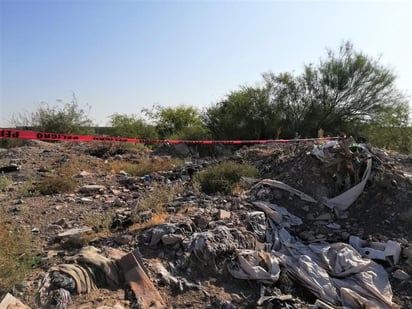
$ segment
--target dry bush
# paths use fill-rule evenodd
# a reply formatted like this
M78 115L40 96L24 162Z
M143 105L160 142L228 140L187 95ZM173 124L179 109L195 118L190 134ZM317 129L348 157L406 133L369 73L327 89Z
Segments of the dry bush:
M103 212L99 214L87 212L84 216L82 220L83 225L91 227L96 231L97 231L100 236L106 236L110 234L111 230L111 226L113 219L113 218L115 211L112 209L108 209L103 211Z
M110 170L114 173L118 173L122 170L132 176L143 176L154 172L171 170L172 168L176 166L176 161L171 159L168 157L146 157L142 159L137 163L134 163L122 161L112 161L110 164Z
M167 213L157 213L159 214L154 214L148 221L141 223L137 223L128 228L130 229L128 230L132 231L141 229L145 229L162 224L163 223L167 221L168 215Z
M147 153L150 151L145 145L140 143L114 142L96 142L91 144L87 152L89 154L93 156L106 159L112 157L116 155L121 155L127 153Z
M182 188L181 184L168 185L164 184L155 184L150 191L146 191L139 202L138 211L150 210L154 213L161 213L165 211L164 206L169 203L173 201L174 197L181 192Z
M251 177L255 177L258 175L258 171L255 167L248 164L241 164L229 161L228 162L224 162L212 167L210 167L197 173L194 178L196 182L200 183L201 190L206 193L214 193L219 192L227 194L230 194L239 183L242 176Z
M5 191L12 183L12 178L10 176L6 175L0 175L0 191Z
M57 174L61 175L70 176L74 176L79 174L80 172L85 171L92 173L96 173L100 175L105 173L109 171L109 168L102 160L101 164L97 164L97 162L91 161L90 158L82 159L84 158L78 158L72 159L67 161L64 165L60 166L57 170Z
M137 208L135 212L133 221L136 222L130 229L145 228L163 223L167 219L168 215L166 211L165 207L174 200L175 197L182 193L184 189L182 184L155 184L150 191L146 191L142 196L140 200ZM139 216L139 212L150 210L152 214L149 220L145 220Z
M40 193L36 185L35 185L30 181L24 181L24 182L20 184L17 188L16 192L19 197L35 197L40 195Z
M45 195L49 195L61 193L69 193L74 191L76 187L76 181L72 178L66 175L61 175L63 176L52 176L47 178L36 185L36 188L40 194Z
M15 285L23 280L25 275L29 272L36 261L34 253L35 246L33 245L30 233L24 230L11 220L3 215L0 221L0 270L0 295Z

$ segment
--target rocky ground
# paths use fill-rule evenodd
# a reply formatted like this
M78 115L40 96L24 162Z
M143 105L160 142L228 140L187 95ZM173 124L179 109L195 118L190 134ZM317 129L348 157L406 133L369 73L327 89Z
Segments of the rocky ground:
M317 298L304 286L298 284L283 271L276 283L268 285L260 281L235 279L228 271L227 265L233 261L236 249L265 249L265 231L259 230L262 225L251 219L259 210L253 202L257 200L275 203L302 219L303 224L290 227L289 231L307 244L322 242L334 243L347 242L351 235L370 241L386 243L389 239L400 244L402 251L398 264L378 260L388 273L393 293L393 301L403 308L412 308L412 157L372 148L373 162L372 171L362 194L347 211L339 216L321 203L310 203L279 189L257 184L263 179L278 180L321 201L324 196L335 196L347 190L357 177L346 163L347 156L342 149L342 163L326 165L312 154L313 144L279 144L244 147L236 150L223 147L211 157L199 158L194 149L163 147L154 152L109 146L105 144L53 143L27 141L23 146L0 150L0 169L14 181L0 194L0 206L2 213L11 217L13 222L31 233L34 241L41 249L39 253L40 263L23 282L10 291L24 303L32 308L39 308L36 294L46 273L54 266L65 262L83 247L91 245L98 248L115 248L125 253L139 249L147 273L167 305L172 308L258 308L257 302L263 294L278 295L276 302L262 304L260 308L310 308ZM247 179L230 195L202 193L193 182L192 175L200 170L226 160L251 164L257 167L260 174L258 179ZM120 282L117 286L103 286L86 293L71 293L71 308L129 308L134 306L124 283ZM150 156L152 161L170 160L175 155L184 157L168 170L154 172L142 177L132 177L121 171L114 171L112 162L140 162L144 156ZM63 177L69 173L76 182L72 192L38 195L27 183L34 185L52 176ZM173 197L163 206L161 215L141 208L142 196L149 196L159 185L173 188ZM193 235L212 232L204 251L193 250ZM67 231L82 227L68 236L64 236ZM131 213L137 214L139 219L137 224Z

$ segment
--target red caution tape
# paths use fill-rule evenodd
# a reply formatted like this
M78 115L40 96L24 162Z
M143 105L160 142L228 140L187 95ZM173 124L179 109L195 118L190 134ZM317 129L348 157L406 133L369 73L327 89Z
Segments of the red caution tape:
M57 133L49 133L32 131L9 129L0 129L0 139L6 138L27 139L52 141L85 142L99 141L106 142L120 142L143 143L150 143L181 144L202 144L206 145L219 144L233 145L250 144L286 143L293 142L305 142L338 139L338 137L316 138L294 139L284 139L262 140L173 140L151 139L126 138L120 137L100 136L88 135L65 134Z

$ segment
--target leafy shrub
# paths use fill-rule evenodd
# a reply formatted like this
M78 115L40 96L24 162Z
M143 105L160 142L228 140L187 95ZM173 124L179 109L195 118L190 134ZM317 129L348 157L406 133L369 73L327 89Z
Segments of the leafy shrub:
M156 130L154 126L149 124L143 119L140 118L135 115L129 115L115 114L111 116L111 126L108 130L109 135L113 136L134 138L151 139L156 139L157 135Z
M70 177L65 175L61 175L63 176L53 176L46 179L36 185L36 188L40 194L44 195L48 195L60 193L67 193L72 192L75 190L76 186L76 181Z
M20 114L12 121L17 127L21 126L26 127L34 127L35 130L45 132L72 134L93 134L94 130L92 127L92 122L89 118L87 112L78 105L77 98L73 95L72 100L68 103L64 103L62 106L58 105L51 106L45 102L41 102L37 110L29 114Z
M1 139L0 140L0 148L6 148L6 149L18 147L22 146L25 144L25 140L21 139L9 138L3 138Z
M255 177L258 175L258 171L255 167L248 164L241 164L230 161L227 161L201 171L195 175L195 182L200 182L201 190L206 193L214 193L219 192L227 194L231 193L232 191L240 181L242 176L251 177Z

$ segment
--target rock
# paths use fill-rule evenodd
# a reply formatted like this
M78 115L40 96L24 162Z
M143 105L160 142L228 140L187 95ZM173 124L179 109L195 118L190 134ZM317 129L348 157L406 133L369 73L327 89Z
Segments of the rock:
M78 191L79 193L88 194L102 193L103 192L106 190L106 187L102 185L83 185Z
M83 196L80 200L80 202L85 203L89 203L93 201L92 199L84 197Z
M340 225L336 223L332 223L328 224L325 226L331 229L336 229L334 230L338 229L341 229L341 225Z
M39 233L40 232L39 228L36 227L31 230L33 234L34 233Z
M68 227L67 226L67 223L65 218L60 218L62 219L57 220L54 224L58 225L64 228Z
M220 209L218 214L218 218L219 220L230 219L231 217L231 212L221 209Z
M82 227L70 229L62 233L60 233L57 235L57 239L61 239L74 237L78 237L82 235L83 234L87 234L93 232L93 231L90 227L84 226L86 227Z
M409 247L405 247L402 251L402 254L404 257L412 260L412 246L407 246Z
M323 220L327 221L332 220L332 215L329 213L324 213L319 216L315 218L317 219L314 220Z
M29 287L29 283L27 281L23 281L23 282L18 283L14 286L17 291L22 292L28 288Z
M122 191L114 189L113 190L112 188L111 193L116 196L120 196L122 192Z
M59 233L63 232L63 230L62 226L56 224L52 224L48 226L47 225L46 231L48 232L52 232Z
M166 234L161 237L163 244L168 245L173 245L183 240L183 235L179 234Z
M95 309L124 309L125 307L119 304L115 304L114 306L100 306Z
M310 208L309 205L305 205L301 208L306 212L309 212Z
M128 234L124 234L120 235L115 238L115 242L120 245L124 245L129 244L133 241L133 236Z
M392 276L397 279L402 280L406 280L410 278L410 275L408 274L404 271L400 269L397 269L393 274L392 272Z
M312 241L315 240L314 232L312 231L303 231L299 233L299 237L304 240L308 241Z
M82 171L77 175L74 177L78 178L82 178L93 175L93 174L86 171Z

